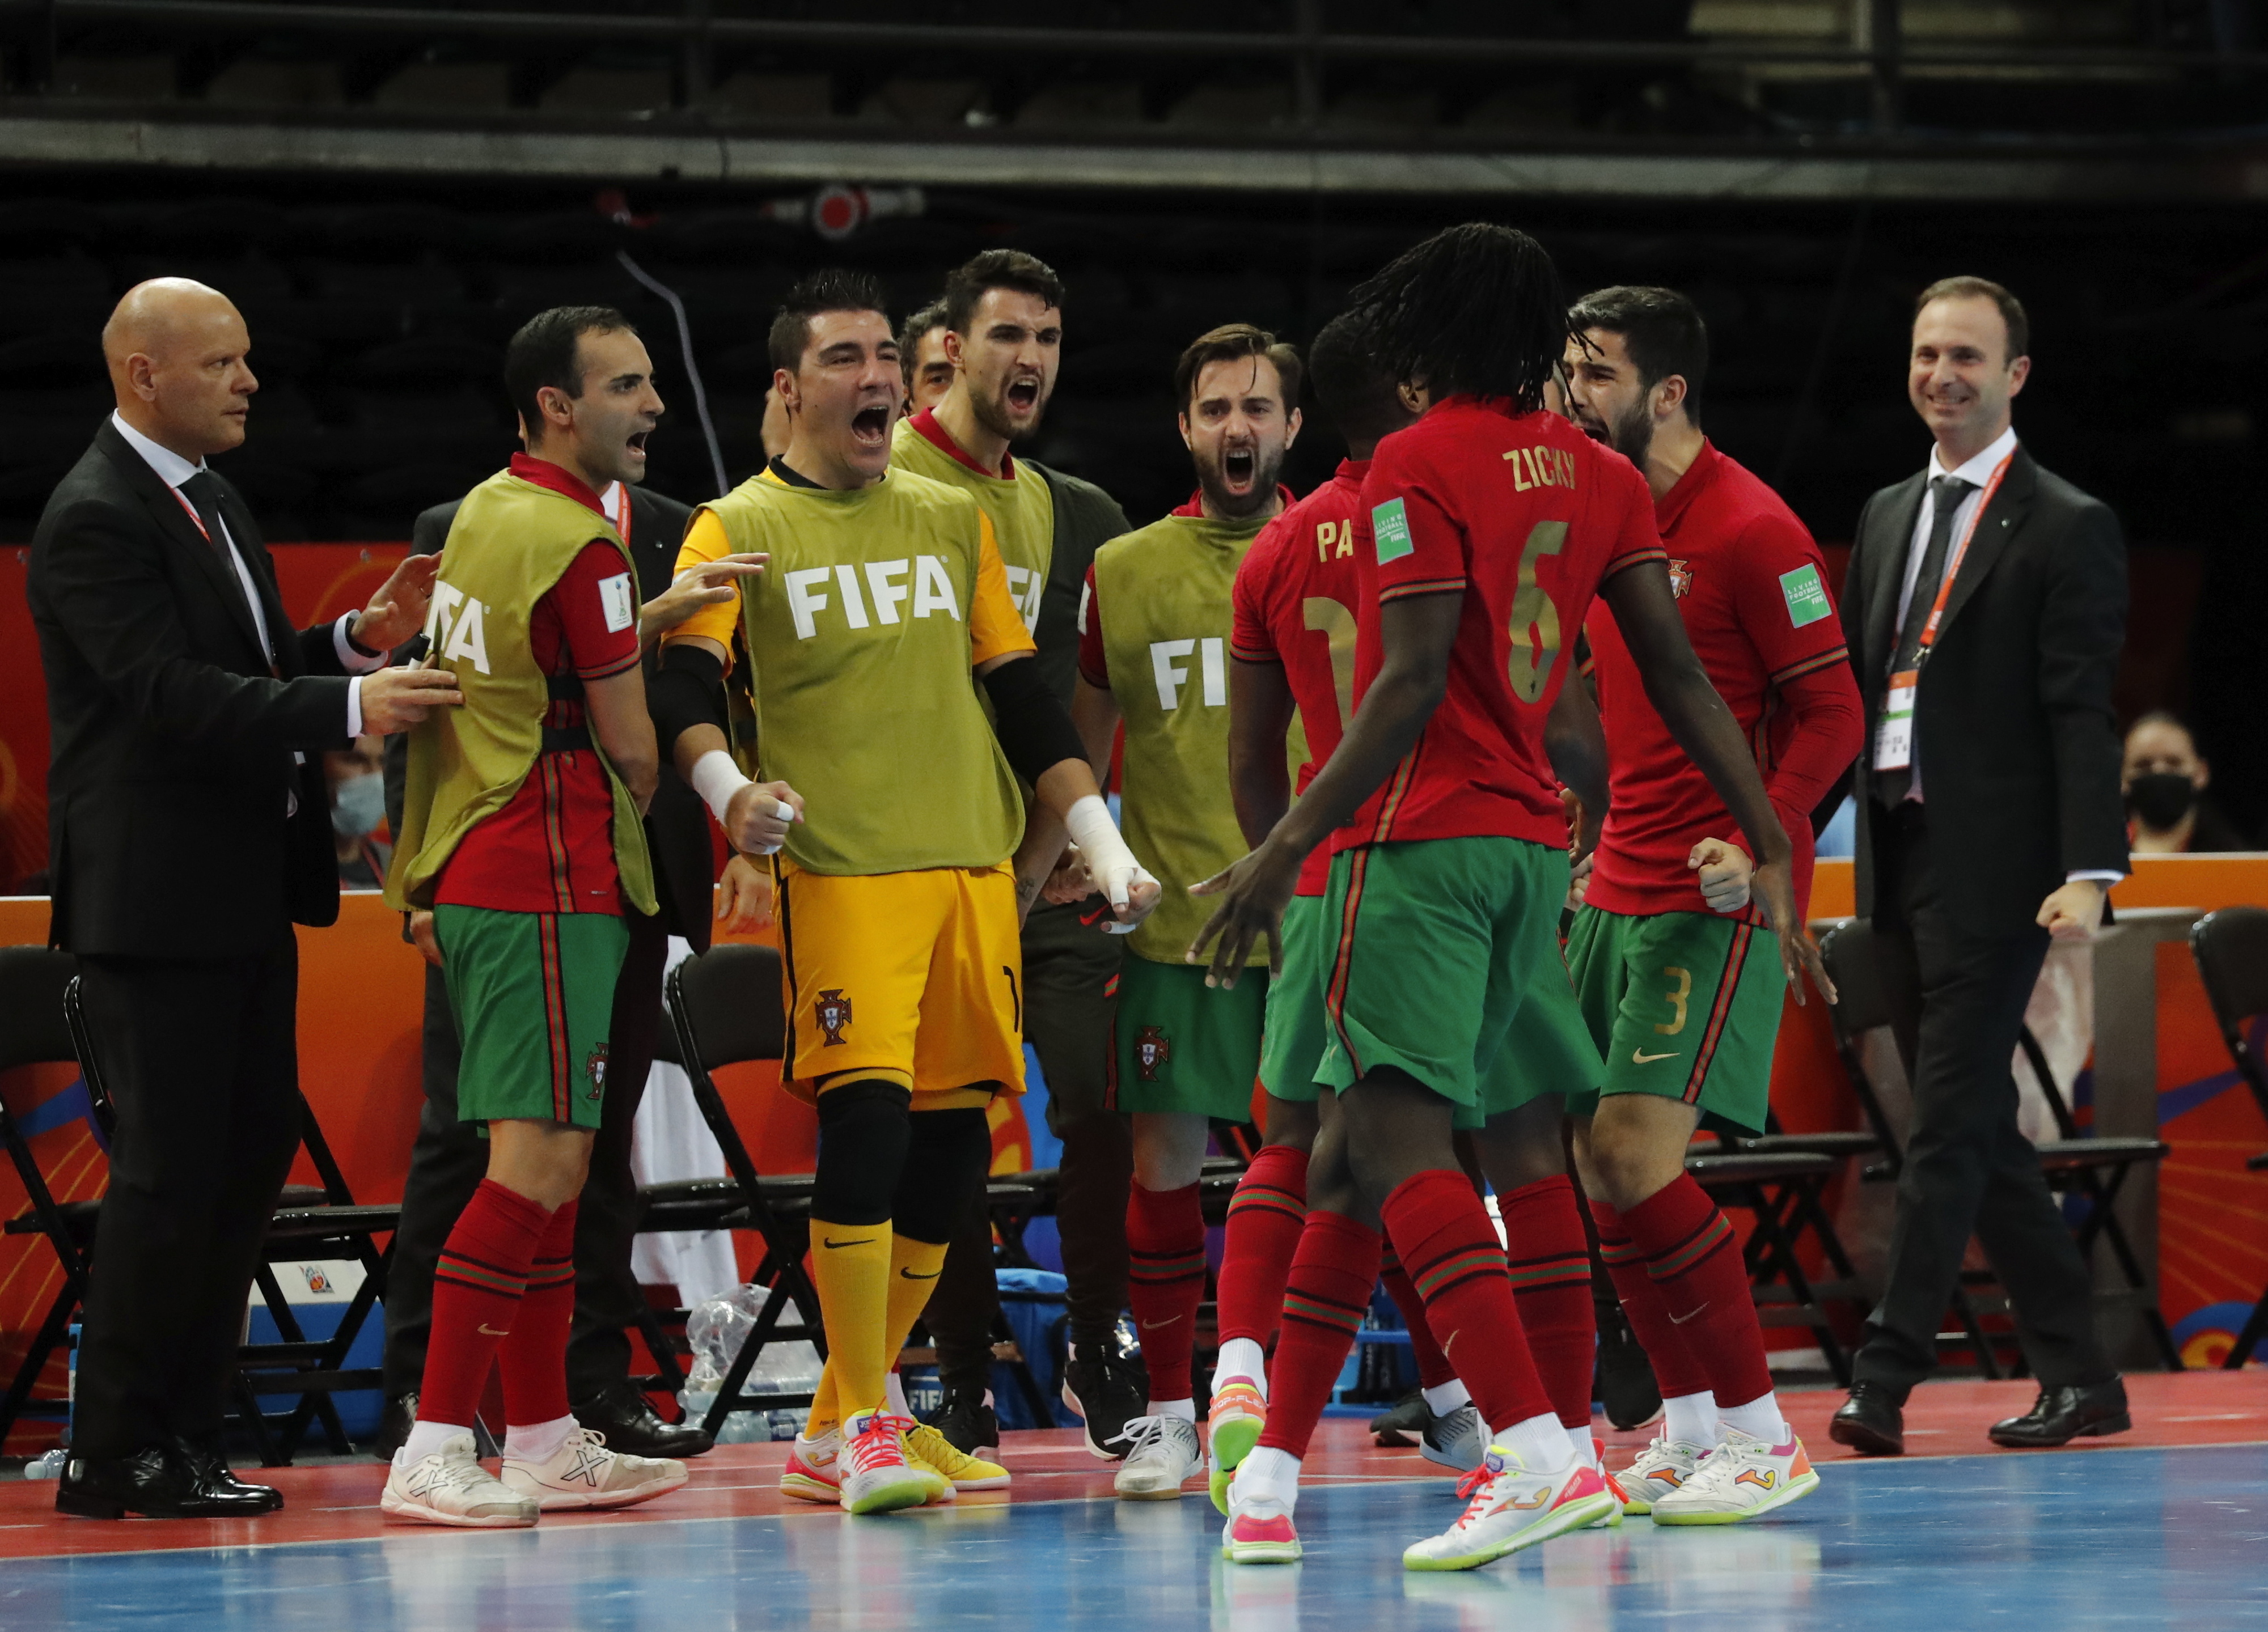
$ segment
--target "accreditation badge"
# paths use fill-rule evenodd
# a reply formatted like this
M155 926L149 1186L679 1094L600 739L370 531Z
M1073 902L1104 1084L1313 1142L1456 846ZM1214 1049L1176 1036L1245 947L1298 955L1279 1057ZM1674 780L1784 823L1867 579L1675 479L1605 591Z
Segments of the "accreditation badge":
M1906 768L1911 764L1914 704L1919 671L1910 670L1891 674L1876 737L1873 768L1878 771Z

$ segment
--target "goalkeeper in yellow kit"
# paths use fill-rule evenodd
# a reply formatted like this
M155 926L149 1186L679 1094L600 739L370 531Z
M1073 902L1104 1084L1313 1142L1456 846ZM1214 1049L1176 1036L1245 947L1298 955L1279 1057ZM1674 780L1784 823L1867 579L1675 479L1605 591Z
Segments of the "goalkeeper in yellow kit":
M893 425L903 401L897 347L875 282L861 273L820 272L792 290L769 335L777 389L790 415L790 445L762 474L696 514L679 567L756 548L771 552L761 588L688 621L673 636L652 705L679 743L680 768L717 810L747 784L714 717L717 682L740 634L762 778L791 785L805 803L774 867L789 1019L786 1068L792 1090L816 1101L820 1129L811 1227L814 1269L830 1355L815 1403L782 1479L787 1493L869 1513L940 1498L959 1453L885 1408L887 1371L926 1300L958 1217L990 1162L986 1106L995 1093L1022 1092L1020 910L1044 878L1019 880L1008 863L1026 827L1018 775L1065 827L1122 923L1138 923L1159 895L1109 819L1077 732L1038 673L986 516L967 492L889 465ZM971 673L992 704L988 723Z

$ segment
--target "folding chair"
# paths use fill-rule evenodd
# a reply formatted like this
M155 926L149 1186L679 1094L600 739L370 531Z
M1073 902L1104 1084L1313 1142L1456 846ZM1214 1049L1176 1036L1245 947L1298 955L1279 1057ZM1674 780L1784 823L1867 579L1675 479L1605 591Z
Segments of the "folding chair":
M91 1217L95 1202L58 1203L17 1120L0 1103L0 1136L28 1198L28 1209L4 1224L6 1235L40 1235L48 1241L62 1265L63 1283L31 1341L0 1408L0 1439L24 1414L61 1417L69 1410L65 1400L33 1402L30 1397L48 1360L65 1338L70 1320L85 1293L88 1253L71 1222L72 1210L85 1210ZM0 1072L37 1063L76 1063L76 1054L64 1013L64 993L76 976L76 962L68 953L40 946L0 947Z
M1847 1387L1851 1380L1849 1361L1823 1305L1834 1293L1825 1285L1815 1286L1800 1266L1789 1222L1795 1216L1815 1217L1830 1246L1830 1261L1842 1259L1842 1250L1819 1204L1819 1193L1838 1168L1837 1158L1822 1153L1800 1151L1704 1153L1689 1155L1685 1170L1719 1206L1749 1210L1755 1222L1743 1254L1761 1323L1770 1326L1800 1326L1810 1328L1837 1384Z
M2128 1174L2137 1165L2162 1161L2169 1148L2157 1139L2082 1136L2036 1038L2028 1026L2020 1028L2019 1042L2056 1121L2059 1137L2036 1143L2043 1175L2053 1193L2083 1197L2086 1213L2073 1229L2075 1241L2091 1266L2096 1239L2107 1241L2126 1283L2124 1288L2096 1292L2098 1301L2134 1305L2169 1370L2182 1369L2168 1329L2130 1243L2112 1209ZM1867 1179L1894 1178L1902 1167L1903 1148L1891 1130L1858 1053L1857 1040L1865 1031L1890 1025L1890 1015L1880 979L1872 927L1866 920L1854 920L1831 931L1821 946L1841 1000L1831 1011L1841 1056L1852 1087L1888 1153L1885 1160L1865 1170ZM1967 1271L1954 1293L1951 1307L1962 1326L1961 1334L1940 1334L1940 1342L1966 1343L1988 1378L2000 1376L2000 1364L1966 1289L1992 1283L1991 1273ZM2020 1376L2025 1368L2019 1355L2008 1373Z
M2234 906L2208 914L2191 927L2191 945L2202 980L2237 1073L2250 1089L2264 1116L2268 1116L2268 1073L2244 1031L2246 1022L2268 1015L2268 908ZM2225 1369L2242 1369L2268 1332L2268 1290L2263 1290L2224 1364ZM2248 1171L2268 1171L2268 1152L2248 1158Z

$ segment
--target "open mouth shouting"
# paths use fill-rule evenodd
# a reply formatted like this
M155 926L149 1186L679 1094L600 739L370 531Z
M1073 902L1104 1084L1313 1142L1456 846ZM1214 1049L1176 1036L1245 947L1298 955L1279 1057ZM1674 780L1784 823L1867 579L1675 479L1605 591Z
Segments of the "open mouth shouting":
M1223 478L1229 490L1239 495L1249 493L1252 489L1257 468L1256 454L1251 448L1230 448L1224 452L1222 465Z
M887 404L879 403L859 409L852 417L851 427L854 438L862 450L878 450L887 446L890 427L891 411Z
M633 463L643 463L647 456L647 438L651 433L649 430L641 430L632 433L626 438L625 452Z
M1019 379L1010 384L1005 393L1007 404L1012 413L1020 419L1036 412L1040 401L1040 388L1038 381L1034 379Z

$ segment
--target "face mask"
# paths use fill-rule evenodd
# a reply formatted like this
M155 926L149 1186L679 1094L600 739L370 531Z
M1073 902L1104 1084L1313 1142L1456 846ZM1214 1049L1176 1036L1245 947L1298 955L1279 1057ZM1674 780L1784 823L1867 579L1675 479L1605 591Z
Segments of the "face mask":
M2185 774L2163 772L2136 776L2126 791L2126 802L2146 828L2161 831L2176 827L2194 806L2197 796L2194 780Z
M384 777L379 775L368 774L346 780L335 785L331 820L335 833L345 838L358 839L372 832L384 817Z

